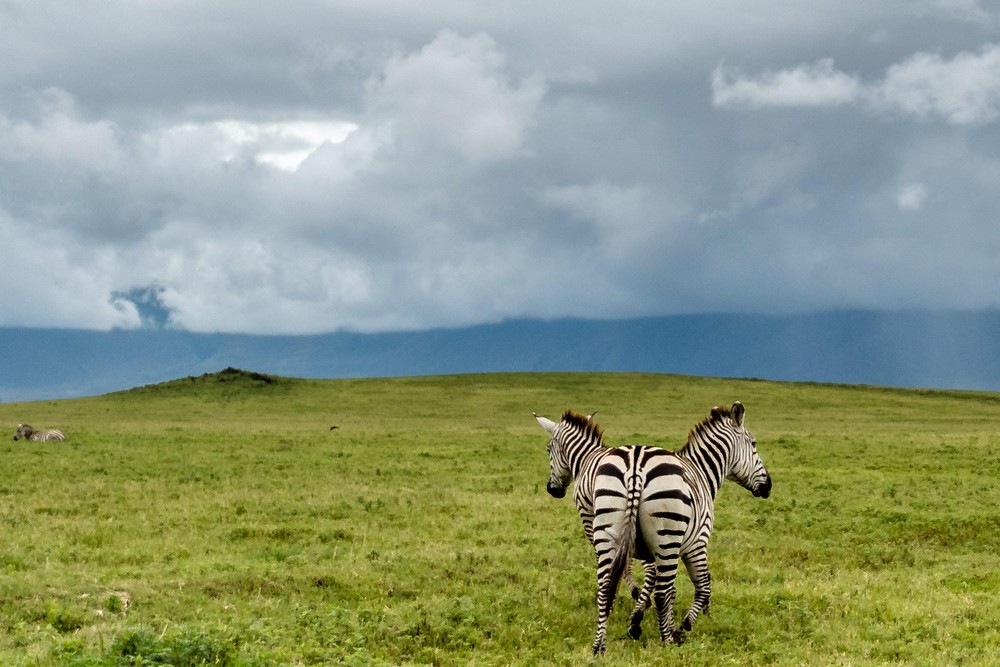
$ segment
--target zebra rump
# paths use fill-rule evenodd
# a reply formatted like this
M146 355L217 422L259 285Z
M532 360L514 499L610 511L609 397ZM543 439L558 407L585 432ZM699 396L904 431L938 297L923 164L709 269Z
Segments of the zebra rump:
M18 424L13 439L16 441L22 439L39 442L52 441L66 441L65 433L57 429L47 429L37 430L27 424Z

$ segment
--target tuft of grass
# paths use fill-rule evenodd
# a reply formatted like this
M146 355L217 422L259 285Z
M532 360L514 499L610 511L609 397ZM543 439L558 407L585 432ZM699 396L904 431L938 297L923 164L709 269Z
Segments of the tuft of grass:
M232 632L210 629L185 627L158 634L142 626L124 630L115 637L102 659L107 664L144 665L167 665L179 667L199 667L205 665L233 666L248 664L239 657L240 638Z
M43 616L45 622L55 630L60 633L70 633L80 629L84 626L84 619L83 615L80 611L68 608L56 601L51 600L46 603Z

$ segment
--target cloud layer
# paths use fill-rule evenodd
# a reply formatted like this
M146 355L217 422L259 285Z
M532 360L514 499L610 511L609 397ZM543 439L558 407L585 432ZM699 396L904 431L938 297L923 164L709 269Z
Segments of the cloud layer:
M713 102L718 107L743 107L755 109L771 107L833 107L843 105L858 105L868 111L924 120L939 119L956 125L993 123L1000 117L1000 45L991 43L977 52L962 52L947 60L934 53L917 53L889 67L881 79L865 84L859 76L837 71L832 57L778 71L767 71L756 77L746 77L733 70L720 65L712 73Z
M346 6L215 3L64 3L11 0L0 8L0 129L0 232L8 259L0 301L0 326L117 327L170 326L194 330L264 333L417 329L529 317L613 317L694 312L795 312L853 307L996 307L1000 262L1000 141L1000 19L974 1L830 3L712 2L682 10L653 3L622 7L516 3L469 12L451 3L426 3L417 10L377 1Z

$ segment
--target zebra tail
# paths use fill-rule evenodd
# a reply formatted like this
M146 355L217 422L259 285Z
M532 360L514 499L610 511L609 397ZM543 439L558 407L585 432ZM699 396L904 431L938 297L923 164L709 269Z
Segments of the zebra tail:
M617 591L624 575L631 587L638 588L631 569L632 556L635 550L637 514L638 509L637 502L630 497L627 505L624 524L621 532L613 548L614 550L612 563L610 571L611 583L611 591ZM639 497L636 493L634 497Z

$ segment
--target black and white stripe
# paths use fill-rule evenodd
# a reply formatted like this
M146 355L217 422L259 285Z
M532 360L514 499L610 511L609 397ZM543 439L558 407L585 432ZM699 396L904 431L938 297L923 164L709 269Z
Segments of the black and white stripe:
M680 643L700 613L708 610L711 590L706 547L714 519L714 498L724 479L731 478L761 498L769 495L772 481L758 454L753 436L743 427L745 408L738 402L730 408L716 408L690 432L686 445L678 452L643 446L603 447L601 429L590 419L567 410L559 424L535 415L540 425L549 433L550 477L547 490L555 497L563 497L568 484L575 479L574 499L587 535L595 549L598 563L598 623L593 648L595 654L604 652L608 618L622 576L630 573L631 556L643 561L646 576L630 620L630 636L639 637L642 618L652 599L656 606L661 638L666 643ZM695 586L695 599L679 630L674 628L674 584L680 558Z
M27 424L18 424L17 428L14 435L14 440L24 439L31 441L65 441L65 436L63 432L57 429L49 429L37 430Z

